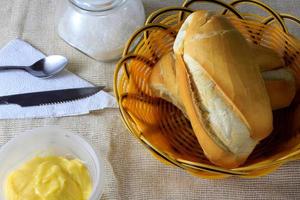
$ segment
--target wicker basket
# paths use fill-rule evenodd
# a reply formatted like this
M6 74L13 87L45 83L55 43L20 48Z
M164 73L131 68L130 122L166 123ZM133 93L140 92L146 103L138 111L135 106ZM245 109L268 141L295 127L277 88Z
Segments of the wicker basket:
M207 160L194 134L189 121L175 106L159 98L155 97L147 84L152 68L161 57L171 51L177 32L184 20L193 10L189 8L192 3L210 2L224 7L223 14L227 16L249 41L261 45L267 46L275 50L284 58L286 65L294 71L296 76L300 78L300 41L288 33L284 20L288 19L300 24L299 20L292 16L285 14L279 14L268 6L260 2L252 0L238 0L228 4L215 0L191 0L185 2L182 7L172 7L161 9L151 14L147 20L145 26L136 32L129 41L123 53L123 57L119 62L115 71L114 84L115 95L118 101L123 122L132 134L153 153L156 158L166 164L177 166L195 175L206 178L223 178L231 176L250 177L258 177L270 173L286 162L300 159L300 131L295 129L295 123L300 120L295 119L294 111L298 105L300 111L300 95L299 93L290 107L274 112L274 130L271 135L259 144L243 166L233 169L225 169L214 165ZM257 15L240 13L234 6L243 3L250 3L271 13L270 17L262 17Z

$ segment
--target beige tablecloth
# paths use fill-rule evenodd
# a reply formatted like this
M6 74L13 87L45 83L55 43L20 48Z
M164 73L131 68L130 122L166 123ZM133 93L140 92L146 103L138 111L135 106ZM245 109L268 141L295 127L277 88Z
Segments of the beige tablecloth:
M207 180L196 178L179 169L166 166L157 161L143 147L139 142L134 139L124 127L121 121L118 110L114 109L109 109L85 116L54 119L36 119L0 121L0 146L4 144L17 133L37 127L49 125L58 125L73 132L81 134L94 144L98 151L104 156L106 172L104 193L101 199L230 199L300 199L300 161L287 164L271 175L256 179L249 179L231 178L224 180ZM0 0L0 46L17 37L26 40L47 54L59 54L66 55L70 61L69 70L98 85L107 85L111 90L114 68L114 63L102 63L96 62L64 43L57 35L55 31L55 20L54 16L58 0ZM264 0L279 11L293 14L300 17L300 0ZM144 0L144 4L148 14L152 11L165 6L180 5L183 1L172 1ZM295 29L294 33L299 33L300 31Z

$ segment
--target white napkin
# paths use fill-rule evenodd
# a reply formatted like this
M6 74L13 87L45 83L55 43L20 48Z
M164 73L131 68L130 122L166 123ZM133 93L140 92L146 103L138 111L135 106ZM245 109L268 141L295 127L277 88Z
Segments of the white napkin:
M52 105L28 107L23 108L17 105L0 105L0 119L34 118L58 117L88 114L91 111L107 108L117 107L114 97L104 91L100 91L99 93L87 98L75 101ZM56 76L46 79L37 78L21 70L8 70L6 71L0 71L0 96L24 93L72 88L89 87L93 85L70 72L65 70ZM45 55L27 43L19 39L15 39L7 44L7 45L0 50L0 66L23 65L29 65L46 56Z

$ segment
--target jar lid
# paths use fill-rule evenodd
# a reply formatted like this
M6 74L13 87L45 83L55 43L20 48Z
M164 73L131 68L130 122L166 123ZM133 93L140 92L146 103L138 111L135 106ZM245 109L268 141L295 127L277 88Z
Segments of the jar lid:
M78 7L85 10L90 11L102 11L111 9L115 7L125 0L68 0L72 3Z

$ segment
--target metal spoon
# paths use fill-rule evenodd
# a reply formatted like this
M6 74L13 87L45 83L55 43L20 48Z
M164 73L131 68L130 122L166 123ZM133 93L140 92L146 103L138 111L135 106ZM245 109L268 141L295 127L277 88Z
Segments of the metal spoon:
M0 70L1 70L22 69L28 72L34 76L41 78L48 78L58 73L62 70L63 70L66 65L67 65L68 61L65 57L58 55L52 55L50 56L49 56L39 60L30 66L0 66Z

